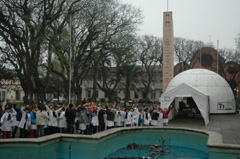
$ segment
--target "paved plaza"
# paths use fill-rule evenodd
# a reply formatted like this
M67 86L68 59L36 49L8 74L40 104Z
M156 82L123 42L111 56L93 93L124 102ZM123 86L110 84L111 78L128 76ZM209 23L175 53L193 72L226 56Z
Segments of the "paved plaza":
M198 116L197 116L194 118L190 117L186 118L187 117L181 118L179 117L174 119L169 122L169 126L174 127L183 127L199 129L203 129L216 132L221 134L223 138L223 142L227 144L236 144L240 145L240 114L231 114L227 115L211 115L209 125L207 126L204 125L204 121L202 117Z

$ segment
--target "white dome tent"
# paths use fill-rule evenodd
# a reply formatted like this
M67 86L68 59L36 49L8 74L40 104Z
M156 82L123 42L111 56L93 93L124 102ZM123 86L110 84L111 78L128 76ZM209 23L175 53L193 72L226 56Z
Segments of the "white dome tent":
M216 73L205 69L190 69L179 74L171 80L167 88L165 93L162 94L161 99L161 108L168 108L175 98L180 97L192 97L196 104L200 112L204 119L206 126L209 122L209 114L229 113L233 113L236 111L235 102L234 96L231 88L225 79ZM172 119L171 115L169 115L169 119Z

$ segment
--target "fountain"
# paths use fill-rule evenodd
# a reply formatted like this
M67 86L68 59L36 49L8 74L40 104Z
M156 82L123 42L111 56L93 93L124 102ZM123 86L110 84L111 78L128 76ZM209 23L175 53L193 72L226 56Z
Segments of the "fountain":
M107 130L93 135L63 134L56 134L33 139L8 139L0 140L0 159L5 159L9 158L14 159L28 159L32 158L41 159L48 159L93 158L110 159L119 158L117 159L126 158L144 158L167 159L209 159L237 159L240 155L240 145L233 145L223 144L221 135L214 132L184 128L173 128L169 127L165 128L153 127L127 127L125 128L119 128Z

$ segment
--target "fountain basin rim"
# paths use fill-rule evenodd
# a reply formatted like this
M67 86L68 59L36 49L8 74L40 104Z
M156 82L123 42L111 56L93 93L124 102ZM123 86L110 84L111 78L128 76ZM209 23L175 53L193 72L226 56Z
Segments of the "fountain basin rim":
M45 136L37 138L22 138L0 139L0 144L17 143L41 143L46 142L52 140L64 138L89 139L94 140L100 139L107 136L107 135L114 134L118 132L140 130L154 130L158 129L169 130L179 130L193 132L208 135L208 140L207 145L208 147L227 148L236 149L240 149L240 145L234 144L229 144L223 143L222 136L222 135L216 132L205 130L188 128L184 127L167 127L149 126L146 126L142 127L131 127L115 128L103 131L103 132L98 133L91 135L70 134L61 134L59 133Z

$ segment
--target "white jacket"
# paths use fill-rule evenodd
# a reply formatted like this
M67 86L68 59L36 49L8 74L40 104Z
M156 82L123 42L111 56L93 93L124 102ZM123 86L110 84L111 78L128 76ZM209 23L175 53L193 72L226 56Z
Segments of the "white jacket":
M12 109L12 114L11 112L12 117L12 121L11 126L18 126L19 124L19 120L18 122L16 116L17 118L17 113L15 109L13 107Z
M158 121L158 126L163 126L163 115L160 111Z
M124 116L125 120L125 125L132 125L133 117L133 113L131 112L126 112ZM126 115L127 115L127 116L126 117Z
M18 127L23 129L26 122L26 124L25 129L28 130L29 126L30 128L31 122L31 117L30 113L26 114L25 110L24 112L25 107L24 106L21 110L22 114L22 117L19 123L19 126Z
M1 118L1 122L3 122L3 126L2 124L1 129L3 131L11 131L11 125L12 117L10 113L6 112L5 112ZM10 119L8 120L9 115L10 115Z
M48 126L58 127L58 113L62 108L59 109L55 111L56 118L53 114L55 113L51 110L50 109L47 105L45 105L49 114L49 119Z
M36 125L45 125L47 121L47 116L46 111L42 111L38 110L36 113Z
M124 126L124 117L125 117L123 112L118 110L115 114L115 118L114 122L115 120L115 125L118 126Z
M144 125L149 125L151 121L151 116L149 112L145 113L147 112L144 112Z
M65 115L65 111L62 111L60 114L60 115L58 119L58 127L61 128L67 128L67 124Z

